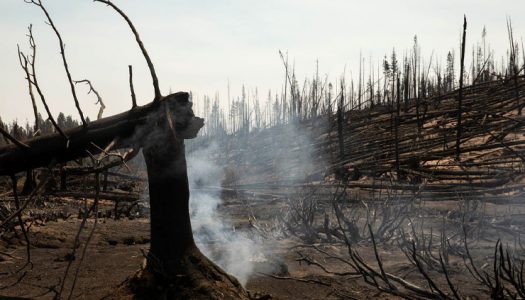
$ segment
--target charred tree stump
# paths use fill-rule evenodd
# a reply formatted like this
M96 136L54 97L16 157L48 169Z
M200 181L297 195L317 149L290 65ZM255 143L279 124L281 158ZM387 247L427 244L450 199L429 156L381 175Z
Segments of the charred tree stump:
M154 287L159 284L170 287L163 291L168 299L239 299L247 298L247 294L237 280L225 272L202 254L195 244L192 232L189 210L189 191L187 170L184 145L183 139L174 138L168 128L163 128L153 135L157 141L152 141L142 149L147 167L149 183L151 223L151 244L147 259L147 267L138 278L148 278L148 274L156 284L147 284ZM152 296L153 289L147 288L140 288L134 291L139 297L143 294L148 297Z
M175 141L168 133L162 132L159 141L142 148L146 163L149 182L151 225L151 235L152 241L148 261L148 270L165 274L169 276L177 273L177 266L185 253L194 251L194 244L189 213L189 191L183 140ZM154 265L158 261L163 265Z

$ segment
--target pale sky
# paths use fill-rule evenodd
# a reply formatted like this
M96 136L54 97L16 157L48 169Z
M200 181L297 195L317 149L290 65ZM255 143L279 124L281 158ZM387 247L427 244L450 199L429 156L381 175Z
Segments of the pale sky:
M317 59L321 76L327 74L333 82L346 71L347 77L358 72L359 53L376 64L395 47L400 56L411 48L414 35L418 36L423 56L428 60L434 50L434 57L443 60L449 50L454 48L458 53L463 14L468 16L467 46L480 41L483 25L487 27L487 40L495 50L497 57L503 56L508 46L505 18L512 17L515 38L520 39L525 32L525 21L521 18L525 10L525 0L379 0L375 1L331 0L159 0L153 1L119 0L114 2L124 10L135 24L149 52L157 71L162 93L167 95L169 91L193 91L197 96L218 94L226 100L228 80L232 96L240 95L243 83L251 94L257 87L263 101L270 89L275 93L282 90L284 70L278 53L279 49L289 54L290 61L294 63L300 81L314 74ZM43 0L66 44L66 53L73 79L90 79L105 101L107 108L103 115L107 116L130 109L131 104L128 80L128 64L133 65L135 88L139 105L149 102L153 96L150 76L144 60L126 23L116 12L102 4L86 0ZM61 111L78 119L59 53L58 42L40 9L21 0L0 0L0 117L5 121L32 122L32 110L23 71L18 64L17 43L27 52L27 26L32 22L37 48L37 77L55 116ZM95 95L85 95L88 89L79 86L77 90L83 111L92 119L96 119ZM44 108L39 104L39 111L45 116Z

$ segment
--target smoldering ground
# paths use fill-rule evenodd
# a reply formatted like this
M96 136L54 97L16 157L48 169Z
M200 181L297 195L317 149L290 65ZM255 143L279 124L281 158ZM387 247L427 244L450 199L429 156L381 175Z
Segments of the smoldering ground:
M252 178L266 178L274 182L306 182L314 170L319 170L320 160L313 161L312 140L308 131L293 124L270 129L266 132L253 133L248 136L231 136L226 143L214 142L201 144L199 140L191 141L187 150L188 172L191 191L190 202L190 210L193 230L196 243L206 256L237 278L244 285L251 276L258 272L287 272L286 266L282 265L274 250L280 237L279 228L270 228L264 237L251 227L252 216L246 215L243 223L248 225L241 228L235 226L237 222L224 213L223 200L221 194L225 178L235 171L235 183L230 182L235 188L249 182L253 174L258 174ZM257 145L257 134L266 134L275 135L276 139L271 144ZM255 196L245 200L246 206L250 206L252 201L265 201ZM249 139L249 146L244 143ZM246 151L245 146L252 149ZM267 161L273 162L270 166ZM288 214L283 212L284 217Z
M218 208L221 203L220 190L223 169L216 164L212 159L218 150L217 146L212 145L193 152L188 156L188 170L191 193L190 200L190 212L194 237L199 248L209 258L234 276L244 285L254 270L254 262L259 258L264 257L264 249L254 236L250 236L248 232L237 231L229 219L223 215L219 215Z

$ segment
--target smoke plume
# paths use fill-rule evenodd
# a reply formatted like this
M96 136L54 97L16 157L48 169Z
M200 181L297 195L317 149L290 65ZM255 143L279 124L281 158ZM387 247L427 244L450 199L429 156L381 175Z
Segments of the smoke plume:
M190 211L194 237L199 248L205 255L239 280L244 286L254 268L254 260L262 255L260 251L261 247L252 239L242 232L236 231L225 214L219 215L218 208L221 203L220 192L221 179L223 175L223 169L213 162L212 156L217 154L217 146L213 145L206 148L196 150L188 156L188 172L191 191L190 204Z

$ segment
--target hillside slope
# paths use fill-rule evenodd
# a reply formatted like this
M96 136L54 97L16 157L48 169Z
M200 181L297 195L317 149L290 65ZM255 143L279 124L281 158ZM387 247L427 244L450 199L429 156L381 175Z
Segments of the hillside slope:
M326 115L308 121L281 125L244 135L235 135L219 140L202 139L189 146L190 151L204 145L215 144L214 159L227 169L223 183L226 187L269 189L315 183L329 186L335 181L347 181L348 188L359 192L361 196L370 197L383 190L396 191L400 197L418 197L428 200L452 200L461 197L481 197L495 201L520 199L523 193L523 164L525 160L524 116L519 112L525 103L525 79L521 76L518 81L498 80L465 88L462 112L460 160L456 160L457 108L457 91L426 99L413 99L399 104L399 119L395 102L362 110L353 110L346 113L341 123L344 153L340 152L337 116Z

